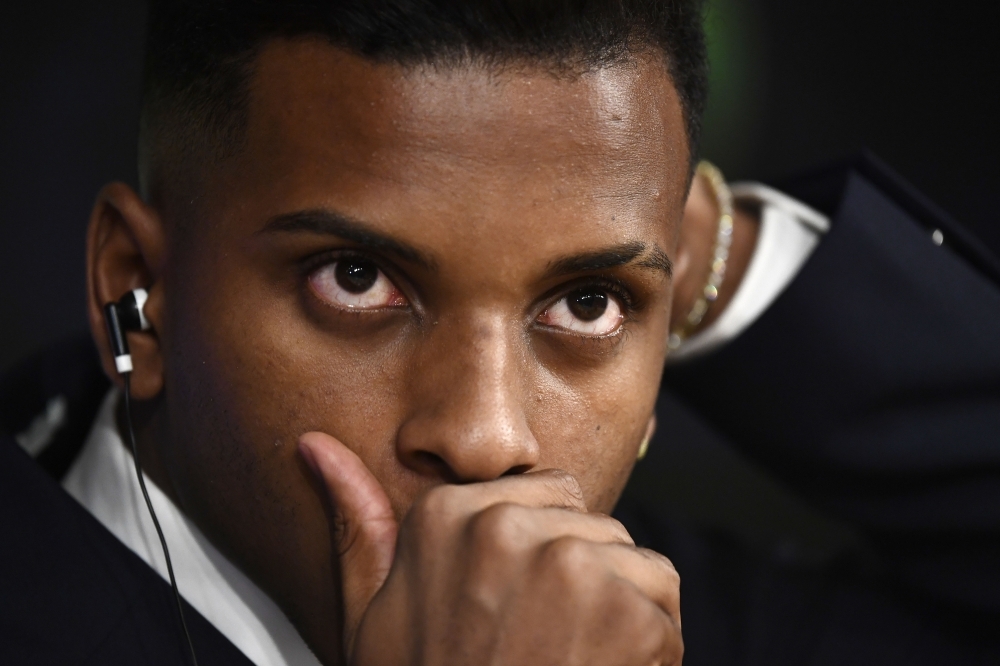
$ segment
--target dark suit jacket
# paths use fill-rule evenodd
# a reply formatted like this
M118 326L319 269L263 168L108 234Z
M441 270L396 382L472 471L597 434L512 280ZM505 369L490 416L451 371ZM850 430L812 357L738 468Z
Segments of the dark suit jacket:
M760 552L725 535L702 534L672 522L668 511L629 489L618 514L637 539L671 556L682 576L686 665L789 664L1000 664L1000 265L954 223L869 157L786 184L783 190L832 216L832 228L791 286L747 332L718 352L667 370L660 423L670 422L666 409L690 409L818 510L854 527L864 546L818 566L807 567ZM7 436L0 441L0 660L5 664L185 664L169 587L59 488L58 481L77 455L107 387L90 343L82 339L23 363L0 382L0 431L21 433L55 395L66 398L66 417L47 448L33 461ZM186 610L201 663L248 664L245 657L189 606ZM656 441L643 472L655 478L656 452L664 443ZM945 233L943 248L930 241L935 228Z
M81 448L109 382L102 376L94 345L83 337L18 367L0 383L0 426L7 432L22 432L52 397L63 396L68 406L63 426L38 460L32 460L7 433L0 437L0 665L132 664L175 665L188 663L170 586L58 486L58 480ZM250 666L251 662L187 603L185 613L201 665Z
M698 415L742 453L823 514L853 529L861 546L820 567L798 565L779 554L761 553L720 537L687 534L630 492L621 505L626 524L674 561L681 575L687 664L1000 664L1000 263L949 218L873 158L867 157L784 184L781 189L832 217L831 229L794 281L758 321L726 347L703 358L667 367L659 419L664 433L678 402ZM934 230L943 232L943 247L931 241ZM651 456L670 442L653 442Z

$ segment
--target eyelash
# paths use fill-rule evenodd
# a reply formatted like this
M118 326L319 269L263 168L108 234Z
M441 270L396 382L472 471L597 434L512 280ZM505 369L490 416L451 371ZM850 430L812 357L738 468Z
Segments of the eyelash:
M627 314L635 312L638 308L638 304L634 296L624 283L616 279L608 277L600 277L596 284L602 288L606 289L620 299Z
M634 314L641 309L641 304L626 285L620 279L607 275L598 275L580 280L568 286L562 286L557 297L548 300L550 305L567 296L575 290L589 287L604 290L613 295L620 302L626 323L631 320ZM371 261L399 287L397 277L398 273L391 265L387 266L386 261L366 253L348 249L340 249L317 253L302 260L301 265L302 275L305 277L321 267L340 260L355 258ZM364 312L351 313L364 317Z
M307 277L313 272L322 267L342 260L355 259L371 262L382 272L398 287L402 289L399 283L408 284L403 280L399 279L400 271L389 261L379 256L349 248L324 251L307 257L300 261L300 265L302 276Z
M640 309L641 305L628 287L620 280L611 276L601 275L589 278L584 278L568 287L562 287L558 297L549 302L553 303L577 290L590 287L600 289L608 292L617 298L621 304L623 313L628 318Z
M614 332L602 335L589 335L566 329L553 328L540 324L536 324L548 330L552 330L562 336L567 336L577 340L576 344L589 346L594 354L605 354L611 349L610 345L618 348L625 343L631 332L629 324L635 320L635 316L643 307L642 303L622 281L612 276L598 275L579 279L568 285L562 285L554 296L544 300L548 304L540 311L542 312L579 289L594 288L608 292L619 302L623 318L621 323Z
M347 248L342 249L323 251L306 257L300 261L301 270L303 275L307 276L314 271L326 265L334 263L340 260L354 258L362 260L370 261L376 264L381 271L383 268L383 261L368 254Z

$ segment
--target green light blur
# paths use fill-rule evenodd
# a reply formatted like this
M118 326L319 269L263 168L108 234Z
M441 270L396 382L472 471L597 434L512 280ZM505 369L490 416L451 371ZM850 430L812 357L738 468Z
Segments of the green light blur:
M711 0L705 22L711 68L709 105L705 116L702 155L719 165L729 178L742 178L752 174L747 173L756 145L765 95L765 84L763 68L762 37L758 16L752 4L746 0Z

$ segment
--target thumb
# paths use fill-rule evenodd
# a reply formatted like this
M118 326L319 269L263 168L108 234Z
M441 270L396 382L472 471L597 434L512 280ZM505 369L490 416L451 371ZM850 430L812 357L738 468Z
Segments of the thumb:
M321 432L310 432L299 438L299 452L325 487L333 514L331 525L335 548L340 563L345 615L344 647L347 655L352 655L354 638L362 618L372 599L384 583L393 564L398 527L389 499L380 484L356 454L335 438Z

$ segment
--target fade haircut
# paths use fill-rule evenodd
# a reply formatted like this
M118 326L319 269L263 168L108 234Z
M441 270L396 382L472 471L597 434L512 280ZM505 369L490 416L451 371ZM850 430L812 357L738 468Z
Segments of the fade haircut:
M270 39L315 36L372 60L406 65L483 63L498 66L514 63L535 64L560 72L579 72L609 66L652 50L663 57L680 99L692 163L697 155L701 117L707 98L707 69L702 0L151 0L145 67L140 140L140 178L144 194L149 197L151 180L198 177L188 172L193 165L234 155L243 144L249 103L249 83L259 49Z

